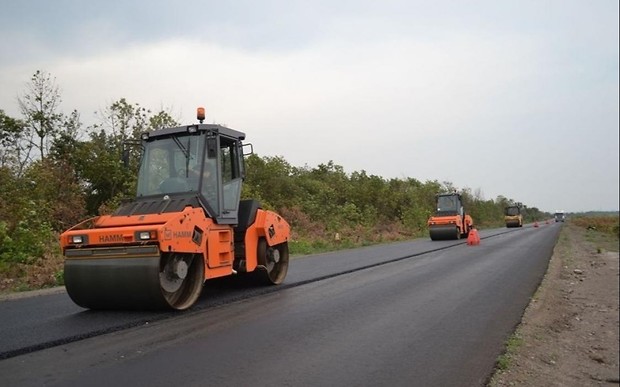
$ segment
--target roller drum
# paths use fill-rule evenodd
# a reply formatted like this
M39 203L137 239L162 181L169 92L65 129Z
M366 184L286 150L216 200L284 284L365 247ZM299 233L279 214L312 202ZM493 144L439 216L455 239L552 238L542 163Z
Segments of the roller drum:
M183 273L183 278L175 278L176 283L166 277L167 262L173 262L169 257L160 255L158 249L144 249L138 254L127 253L127 249L108 250L103 254L97 250L66 251L66 255L64 276L66 289L70 297L77 305L90 309L127 309L136 310L187 309L197 300L202 289L204 267L200 258L191 260L187 273ZM172 286L174 291L165 291Z
M458 227L454 225L448 225L444 226L432 226L429 228L429 232L431 240L454 240L460 238L460 233Z

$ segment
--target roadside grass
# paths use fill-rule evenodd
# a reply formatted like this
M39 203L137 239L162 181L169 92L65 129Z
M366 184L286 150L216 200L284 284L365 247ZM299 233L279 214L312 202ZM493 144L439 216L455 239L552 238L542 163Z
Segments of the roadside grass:
M504 371L508 369L511 364L512 358L516 352L523 344L523 338L520 336L518 331L511 335L505 343L506 348L504 353L498 357L497 362L497 369Z
M385 243L389 243L407 240L412 238L403 236L397 237L393 236L385 237L386 236L374 239L367 239L353 240L345 238L338 240L314 239L299 239L289 241L289 250L292 257L306 255L317 254L335 251L357 248Z
M605 251L619 252L620 228L620 216L582 216L580 217L575 217L570 219L570 223L586 230L585 239L596 247L596 252L601 253Z
M387 243L403 241L423 237L428 237L428 232L425 230L416 230L414 231L403 229L402 226L390 224L381 224L369 227L358 225L351 227L341 227L338 232L328 231L317 232L318 226L310 227L313 232L309 232L305 228L302 233L293 231L289 243L289 251L292 257L303 255L318 254L327 252L343 250Z
M35 290L64 285L64 275L63 271L64 261L55 239L46 245L44 255L30 263L12 262L8 262L4 261L0 262L0 294L5 293L21 292Z
M562 257L562 261L570 267L574 262L573 255L573 249L572 244L571 233L565 228L563 228L560 233L559 239L555 247L557 249L557 253Z
M600 254L607 251L619 252L619 239L613 235L595 230L589 229L591 230L586 230L585 238L589 242L596 246L596 252Z

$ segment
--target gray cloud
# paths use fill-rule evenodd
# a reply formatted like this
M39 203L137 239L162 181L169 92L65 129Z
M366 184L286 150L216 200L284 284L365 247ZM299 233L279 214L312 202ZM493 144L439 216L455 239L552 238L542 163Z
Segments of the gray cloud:
M422 180L453 181L458 187L482 191L488 199L500 194L549 211L561 208L570 211L618 209L618 2L535 1L347 2L225 2L187 2L179 6L157 1L84 5L77 1L62 1L44 6L26 1L11 5L0 18L1 50L14 54L0 59L0 108L16 115L15 96L37 68L52 72L61 87L65 110L78 109L87 123L94 119L91 113L122 97L152 108L171 106L183 122L194 122L194 107L205 104L209 119L246 131L259 155L282 155L295 166L314 165L332 160L350 172L361 169L386 177L413 177Z

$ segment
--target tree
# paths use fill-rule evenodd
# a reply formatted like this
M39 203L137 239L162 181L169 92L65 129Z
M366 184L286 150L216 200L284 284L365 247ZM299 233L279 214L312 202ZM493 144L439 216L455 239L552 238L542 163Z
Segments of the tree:
M23 123L16 119L10 117L5 114L3 110L0 110L0 168L5 167L13 169L19 167L19 161L21 157L21 149L20 144L22 137Z
M43 160L39 160L29 165L24 174L24 178L28 191L24 193L32 205L36 214L37 224L46 224L56 231L62 231L83 219L86 215L83 191L76 180L68 164L47 158Z
M85 199L88 213L93 215L98 214L102 210L113 210L122 198L134 195L140 153L138 147L130 148L129 163L127 167L122 163L123 150L128 140L137 140L142 132L157 129L163 126L174 126L178 125L168 112L162 110L151 117L151 111L136 104L129 103L125 98L121 98L99 113L100 123L95 125L88 141L80 142L63 141L63 145L68 149L76 149L72 155L72 163L85 191Z
M179 126L178 121L172 118L170 112L162 110L156 114L152 116L148 119L149 125L151 129L157 129L169 127Z
M48 73L37 70L32 77L30 82L27 86L26 94L18 98L19 107L24 118L25 126L24 128L25 132L23 138L27 141L25 145L26 155L25 163L31 162L31 151L33 148L38 150L40 158L44 159L48 149L50 138L54 136L59 130L59 126L62 122L62 114L58 112L61 101L60 91L55 82Z
M67 172L71 173L76 180L78 176L77 170L80 168L78 164L84 161L77 158L79 145L80 147L79 134L82 126L78 112L74 110L69 116L65 118L63 125L63 130L59 132L52 142L52 145L50 149L49 156L56 164L62 164L64 169L68 170Z
M137 103L133 104L129 103L124 97L119 100L114 102L102 112L96 112L100 117L100 123L95 125L94 129L102 129L112 134L112 138L116 139L117 143L117 150L121 151L123 142L129 139L135 139L139 138L140 133L149 129L149 116L151 111L141 106ZM166 122L163 118L154 118L155 124L159 121Z
M246 158L246 175L245 182L242 194L244 198L253 198L259 200L265 208L277 209L283 207L292 207L295 199L300 195L293 193L299 190L293 177L293 169L288 162L279 156L262 158L254 153Z
M27 200L24 196L25 190L21 187L23 180L16 177L12 170L9 167L0 167L0 220L6 224L12 230L21 219L23 216L25 204Z

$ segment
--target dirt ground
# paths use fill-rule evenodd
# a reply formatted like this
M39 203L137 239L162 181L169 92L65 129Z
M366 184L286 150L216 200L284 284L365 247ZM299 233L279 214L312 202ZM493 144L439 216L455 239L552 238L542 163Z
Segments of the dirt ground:
M505 386L610 386L619 384L619 260L617 239L606 238L596 231L586 229L567 223L563 227L546 275L542 283L525 312L521 323L507 346L507 352L498 362L500 368L489 383L490 387Z

